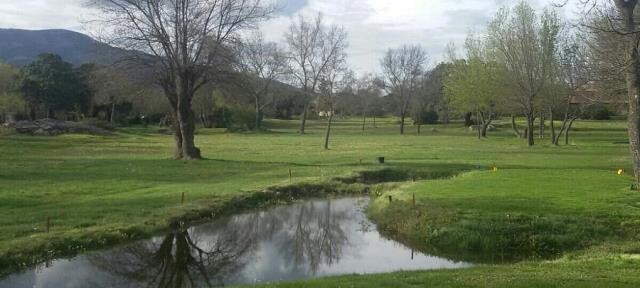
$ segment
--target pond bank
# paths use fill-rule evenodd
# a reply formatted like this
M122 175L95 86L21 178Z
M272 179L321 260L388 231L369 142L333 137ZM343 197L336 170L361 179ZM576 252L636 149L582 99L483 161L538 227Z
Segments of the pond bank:
M386 190L395 187L394 181L405 181L411 179L425 179L431 177L437 178L448 177L456 173L456 170L439 169L414 172L408 169L399 169L391 167L381 169L361 171L349 177L337 177L327 181L311 183L304 182L280 186L275 186L256 192L248 192L226 199L215 199L201 208L188 210L175 217L170 218L155 225L138 225L134 223L127 229L88 231L70 236L52 234L46 241L34 246L27 246L23 249L14 251L6 251L0 254L0 276L25 269L34 265L48 261L52 259L69 257L88 251L106 248L125 243L147 238L168 231L173 227L184 225L190 226L233 214L285 204L304 199L365 195L373 193L381 193Z
M292 204L222 217L210 222L188 228L179 227L164 236L160 236L107 250L88 253L69 259L60 259L22 273L17 273L0 280L0 288L43 287L85 287L90 285L124 287L204 287L288 281L338 275L383 273L410 270L454 269L470 267L470 264L427 255L381 236L363 212L369 201L369 197L319 200L305 200Z

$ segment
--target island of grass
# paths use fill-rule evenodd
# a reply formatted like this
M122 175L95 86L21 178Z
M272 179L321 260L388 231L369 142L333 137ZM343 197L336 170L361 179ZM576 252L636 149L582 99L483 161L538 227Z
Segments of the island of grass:
M167 228L170 221L181 218L209 217L222 210L244 209L268 204L260 192L305 187L313 193L337 192L352 193L369 192L374 199L368 213L385 234L431 254L480 264L470 269L347 276L292 283L270 284L265 287L440 287L638 287L640 267L640 193L631 189L632 177L615 173L620 169L631 171L624 122L576 122L571 145L554 146L541 139L542 144L531 148L511 134L506 123L498 123L498 130L484 140L474 139L473 134L459 124L440 125L435 129L422 127L422 133L399 136L392 120L378 121L378 128L369 127L362 133L360 119L336 122L331 150L322 149L324 122L312 122L305 137L296 134L297 123L292 121L268 121L269 133L228 133L213 129L200 129L196 139L207 160L186 162L171 160L173 138L156 132L157 127L119 129L115 136L64 135L52 137L5 135L0 138L0 270L4 273L52 257L77 253L146 237ZM386 164L378 164L376 157L385 156Z

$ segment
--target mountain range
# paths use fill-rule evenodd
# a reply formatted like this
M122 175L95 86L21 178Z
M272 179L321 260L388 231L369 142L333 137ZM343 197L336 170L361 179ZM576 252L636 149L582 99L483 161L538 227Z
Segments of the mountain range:
M84 34L67 30L34 30L12 29L0 29L0 60L16 66L23 66L33 61L39 54L46 53L58 54L66 61L76 65L91 63L108 64L125 55L126 51L100 42Z

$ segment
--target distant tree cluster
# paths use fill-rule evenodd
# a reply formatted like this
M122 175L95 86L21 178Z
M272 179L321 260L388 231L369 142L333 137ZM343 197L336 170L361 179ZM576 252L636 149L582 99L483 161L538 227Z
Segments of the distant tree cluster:
M478 132L478 137L486 137L488 127L494 119L503 115L511 115L514 134L527 140L528 145L534 145L536 133L541 138L545 137L546 119L550 127L550 143L558 145L563 134L567 145L572 124L578 117L583 116L596 104L600 102L606 93L596 92L597 79L594 67L601 66L596 62L590 43L585 41L587 33L572 27L561 18L554 7L550 7L541 12L536 12L525 0L513 7L501 9L489 25L487 34L479 35L473 34L468 36L464 47L465 55L460 59L454 54L450 56L450 69L445 81L445 90L452 108L460 114L470 115ZM518 115L526 119L526 126L523 133L518 129L515 119ZM562 121L560 127L554 126L557 119ZM539 127L534 127L537 120Z
M200 159L201 154L194 141L196 124L233 130L263 130L265 118L300 119L299 134L305 134L307 119L326 119L324 148L329 149L333 121L343 116L361 117L363 134L371 122L375 128L377 117L398 116L400 134L406 133L406 126L447 123L453 118L461 119L482 138L487 136L497 119L510 115L513 132L533 146L537 138L549 137L550 144L559 145L563 136L567 145L574 121L579 118L607 119L613 110L629 107L629 116L637 115L634 79L638 48L633 44L637 35L635 10L637 1L582 1L591 8L577 28L567 23L553 6L538 12L524 0L514 6L500 9L483 34L469 34L460 56L451 45L447 61L434 65L422 45L403 45L387 50L379 60L381 73L357 75L348 66L348 35L343 27L326 23L322 16L293 18L280 43L267 41L257 28L260 22L270 18L278 8L263 0L177 1L126 0L92 1L103 12L99 20L109 31L104 37L110 44L130 49L131 53L122 63L106 66L90 64L74 67L55 55L45 54L21 69L0 65L0 120L9 121L15 118L60 117L76 119L94 117L113 123L135 123L144 117L171 126L175 134L176 159ZM526 125L519 128L517 118L525 119ZM629 131L637 130L634 120Z
M0 63L0 122L8 122L27 119L34 120L41 118L54 118L66 120L80 120L88 118L94 118L110 122L111 124L137 122L145 115L155 115L156 119L165 113L166 105L157 99L157 89L147 81L134 77L135 72L119 69L113 66L102 66L94 64L84 64L76 67L62 59L59 55L49 54L41 54L37 59L21 68L11 66L7 64Z

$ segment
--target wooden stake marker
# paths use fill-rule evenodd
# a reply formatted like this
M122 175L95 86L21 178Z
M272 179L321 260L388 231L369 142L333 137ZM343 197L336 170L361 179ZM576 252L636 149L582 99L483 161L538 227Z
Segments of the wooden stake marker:
M416 196L414 191L412 199L412 203L414 208L416 207Z

